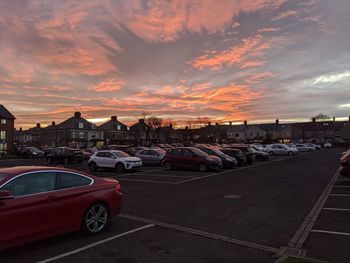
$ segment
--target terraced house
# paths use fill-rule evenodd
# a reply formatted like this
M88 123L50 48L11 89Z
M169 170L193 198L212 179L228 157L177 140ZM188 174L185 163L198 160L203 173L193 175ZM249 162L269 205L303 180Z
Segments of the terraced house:
M0 104L0 151L4 151L11 152L13 149L13 142L14 124L15 118L4 106Z

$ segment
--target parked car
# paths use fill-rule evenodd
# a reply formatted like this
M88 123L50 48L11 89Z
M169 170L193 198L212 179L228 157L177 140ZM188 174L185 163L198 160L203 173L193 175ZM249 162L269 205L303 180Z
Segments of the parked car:
M324 144L324 148L332 148L333 146L331 142L327 142Z
M204 172L210 170L217 170L222 167L222 163L221 159L215 156L208 155L208 154L194 147L180 147L174 148L168 150L162 162L162 166L163 166L165 170L170 170L176 168L184 169L199 170L200 172Z
M92 153L84 150L81 150L81 152L83 155L84 160L89 160L92 155Z
M348 152L348 153L342 156L340 162L341 165L340 170L340 175L348 177L350 177L350 152Z
M29 158L43 158L44 156L44 152L40 150L36 147L26 147L25 150Z
M147 149L147 147L137 146L139 147L132 147L127 150L127 153L131 156L135 156L139 151Z
M174 147L184 147L184 144L182 143L172 143L171 146Z
M249 145L245 144L234 144L233 143L232 148L241 150L246 156L247 160L247 164L253 164L256 158L256 156L252 149L251 149Z
M271 155L287 155L291 156L297 154L298 152L298 150L294 148L286 146L287 145L279 144L274 144L269 146L268 150Z
M212 147L205 147L199 146L201 147L195 147L206 153L209 155L216 156L221 159L223 166L223 168L233 168L238 166L238 162L235 158L228 155L224 153L216 148Z
M122 151L114 150L102 150L92 155L88 162L88 164L90 171L95 171L99 168L109 168L116 169L117 172L120 173L124 172L125 170L132 171L140 169L142 167L142 163L141 159L136 157L132 157L126 153Z
M306 143L307 146L315 148L315 150L320 150L322 148L321 145L312 143Z
M146 165L161 165L161 163L166 153L167 152L161 149L146 149L138 152L135 156L141 159L143 164Z
M83 161L84 157L82 151L79 149L70 148L66 147L59 147L53 153L46 155L46 159L48 163L53 163L57 162L66 164L73 163L80 163Z
M128 152L131 147L127 145L104 145L100 147L100 150L115 150L122 151L128 153Z
M219 150L228 155L235 158L237 160L238 164L238 166L241 166L247 164L247 159L245 155L242 151L238 149L226 148L219 148Z
M309 146L306 144L296 144L296 148L297 148L299 152L309 152L316 151L316 148L314 147Z
M271 157L272 156L268 153L262 150L259 150L254 147L250 147L252 151L253 151L255 155L255 159L257 160L264 161L268 161Z
M117 180L100 178L81 172L55 167L40 167L29 166L25 167L0 168L0 224L1 228L0 243L0 249L3 249L63 234L82 230L89 234L95 234L104 230L109 220L115 216L121 211L122 197L120 185Z
M53 153L55 149L52 147L44 147L43 150L45 156L47 156L49 154Z

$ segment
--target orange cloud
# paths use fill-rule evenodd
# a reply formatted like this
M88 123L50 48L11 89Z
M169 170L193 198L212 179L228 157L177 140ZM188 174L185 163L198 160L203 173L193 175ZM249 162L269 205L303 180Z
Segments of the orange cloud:
M97 92L108 92L117 91L121 89L123 89L122 88L126 82L122 80L115 80L111 79L113 80L108 80L100 82L98 85L89 89L90 90Z
M251 56L262 56L265 50L272 48L272 41L265 40L261 35L257 35L257 36L246 38L242 40L240 45L232 47L226 50L219 52L215 51L207 52L203 55L196 58L189 63L196 69L203 69L207 68L216 70L220 68L225 65L238 65L246 61L247 58Z

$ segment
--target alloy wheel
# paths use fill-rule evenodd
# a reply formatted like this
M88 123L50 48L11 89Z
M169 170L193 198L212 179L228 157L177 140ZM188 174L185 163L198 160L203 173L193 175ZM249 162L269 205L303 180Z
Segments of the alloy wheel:
M85 227L88 232L93 233L97 233L103 230L107 223L108 215L106 207L102 204L94 204L87 212L85 218Z

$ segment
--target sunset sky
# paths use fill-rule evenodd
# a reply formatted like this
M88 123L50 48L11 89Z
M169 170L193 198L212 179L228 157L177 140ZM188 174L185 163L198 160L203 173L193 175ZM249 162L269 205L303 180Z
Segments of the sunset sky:
M263 121L276 119L293 120L308 118L321 112L330 116L350 116L350 0L289 0L117 0L82 1L50 0L0 0L0 104L4 104L16 117L16 126L29 127L39 122L45 125L54 121L59 122L73 115L73 111L81 111L83 117L97 121L117 114L122 121L133 122L143 110L165 118L180 120L205 116L218 121Z

